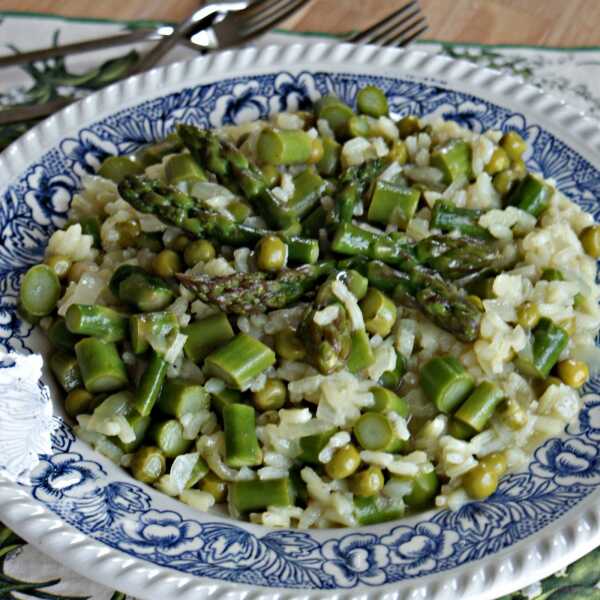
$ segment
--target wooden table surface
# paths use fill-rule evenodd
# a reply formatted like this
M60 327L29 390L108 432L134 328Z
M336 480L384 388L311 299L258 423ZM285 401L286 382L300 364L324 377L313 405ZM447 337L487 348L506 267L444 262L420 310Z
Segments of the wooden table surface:
M447 41L498 44L527 44L553 46L600 46L600 0L419 0L431 28L423 38ZM198 0L0 0L0 10L45 12L78 17L120 19L152 19L181 20L198 5ZM404 4L407 0L311 0L308 6L282 26L290 29L338 33L364 28Z

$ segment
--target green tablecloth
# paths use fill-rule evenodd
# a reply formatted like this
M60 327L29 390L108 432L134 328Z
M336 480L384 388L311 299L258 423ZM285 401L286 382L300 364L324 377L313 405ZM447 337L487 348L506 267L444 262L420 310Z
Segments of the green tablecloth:
M590 114L600 118L600 48L551 49L538 47L457 45L440 42L419 42L419 49L467 59L482 65L502 69L556 94ZM74 56L64 61L60 59L3 70L0 82L0 108L20 103L37 103L65 94L85 95L102 83L119 77L136 60L129 48ZM122 594L91 582L58 564L21 540L6 528L0 528L0 599L54 599L91 598L101 600L124 598ZM0 12L0 28L1 52L22 51L106 35L128 28L141 27L141 22L125 23L93 20L67 19L50 16ZM600 548L565 569L506 598L538 600L600 600ZM0 128L0 149L27 130L33 123L21 123ZM284 32L275 32L261 39L258 44L277 43L289 44L305 37ZM192 50L181 46L168 56L169 61L192 57ZM311 33L311 39L320 39Z

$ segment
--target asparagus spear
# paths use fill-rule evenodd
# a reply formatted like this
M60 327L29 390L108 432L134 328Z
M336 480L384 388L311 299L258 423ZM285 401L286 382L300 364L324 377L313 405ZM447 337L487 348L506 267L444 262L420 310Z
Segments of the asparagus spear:
M406 271L399 271L380 261L372 261L360 263L358 261L353 265L368 278L370 285L387 293L392 294L396 303L419 310L441 328L454 334L458 339L469 342L474 341L478 336L481 314L477 306L451 282L447 282L437 272L417 265Z
M437 325L441 328L452 333L460 340L467 342L473 342L478 337L481 314L477 306L465 296L452 284L446 281L436 273L424 268L418 267L412 270L409 275L410 283L415 291L412 295L404 284L398 285L394 292L394 297L397 302L406 306L416 306Z
M213 277L202 274L191 275L179 274L178 277L183 284L196 293L198 297L204 301L217 305L222 312L227 313L244 314L282 308L296 301L313 288L319 280L333 271L335 266L333 262L326 261L312 265L308 265L295 269L289 269L279 272L274 279L271 274L265 272L239 273L222 277Z
M170 185L163 184L160 180L137 176L128 176L123 179L119 186L120 195L137 210L141 212L154 214L164 222L180 227L198 237L204 237L214 239L222 243L238 246L254 244L266 233L240 224L225 217L202 208L194 198Z
M274 231L246 226L217 213L202 208L194 198L173 186L164 184L160 180L136 176L130 176L123 179L119 186L120 195L138 211L153 214L166 223L177 226L200 238L208 238L233 246L253 246L263 237L273 235L281 237L288 245L290 261L302 262L306 260L313 260L318 251L317 241L287 235Z
M353 256L361 255L387 263L407 272L418 265L428 266L438 272L443 278L458 279L470 274L501 267L500 256L495 247L469 237L455 238L445 235L430 236L418 242L412 242L402 233L393 233L379 235L349 222L339 226L334 236L331 247L336 253Z

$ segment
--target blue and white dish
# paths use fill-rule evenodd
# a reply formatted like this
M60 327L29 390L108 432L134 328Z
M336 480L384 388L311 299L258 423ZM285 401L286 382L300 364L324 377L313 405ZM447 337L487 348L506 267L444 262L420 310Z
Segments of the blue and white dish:
M82 175L93 172L106 155L127 153L170 132L178 121L210 126L260 119L270 112L302 108L321 95L331 92L352 103L358 90L371 82L385 90L394 114L438 114L473 129L517 129L532 147L526 163L534 170L555 181L559 189L600 221L600 126L560 102L508 76L443 57L391 49L320 44L242 50L172 65L112 86L57 114L25 135L0 156L0 414L0 519L30 542L82 574L141 598L196 598L211 594L235 597L250 593L265 598L371 597L485 600L507 593L566 565L600 543L600 410L599 381L590 382L578 420L537 449L527 469L504 478L495 494L485 501L470 503L456 512L434 511L396 522L353 530L276 530L232 520L217 512L199 513L136 481L74 436L59 407L57 391L42 368L43 336L17 317L16 304L20 278L31 265L39 261L51 232L62 223Z

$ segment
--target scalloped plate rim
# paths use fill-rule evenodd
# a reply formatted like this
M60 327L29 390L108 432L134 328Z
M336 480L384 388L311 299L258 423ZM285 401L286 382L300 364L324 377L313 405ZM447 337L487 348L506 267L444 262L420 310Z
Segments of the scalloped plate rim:
M586 133L588 140L577 140L578 152L597 167L600 163L600 127L596 121L554 96L499 72L475 66L466 61L431 55L418 51L405 51L368 46L322 43L230 51L166 66L110 86L61 111L38 125L8 147L0 156L0 173L8 175L5 181L11 184L24 168L63 139L62 130L77 127L76 122L91 124L112 113L185 87L287 67L291 72L308 67L337 71L377 72L383 75L398 62L403 66L426 66L445 79L435 84L461 90L461 84L472 87L476 84L503 88L503 92L485 89L469 92L506 107L529 101L533 106L520 108L523 112L551 122L545 127L561 140ZM55 514L35 501L25 492L6 480L0 480L0 513L7 524L43 551L84 575L105 584L111 579L123 590L146 597L177 591L184 599L200 593L211 595L232 592L272 598L326 597L351 598L359 589L328 591L263 588L191 576L135 558L88 537L65 523ZM421 592L433 599L444 598L444 593L463 591L462 598L492 598L511 591L553 572L589 551L600 542L600 508L591 507L600 495L600 489L588 495L575 510L564 515L548 527L495 554L451 570L385 586L386 596L392 598L417 598ZM232 63L237 58L246 64L220 77L215 71L220 63ZM560 537L566 546L559 557L543 560ZM574 130L556 135L553 125L563 129L568 124ZM360 588L361 594L376 595L378 588ZM519 95L518 101L505 96L510 88ZM264 65L248 65L250 60L267 60ZM110 98L111 93L123 101L117 106ZM166 85L159 95L155 94L157 83ZM14 500L29 499L15 509ZM146 92L141 99L132 94L137 91ZM30 150L31 142L40 142L35 150ZM41 532L45 522L52 531ZM536 563L522 568L523 561ZM400 588L394 594L390 587ZM369 59L377 64L365 64Z

